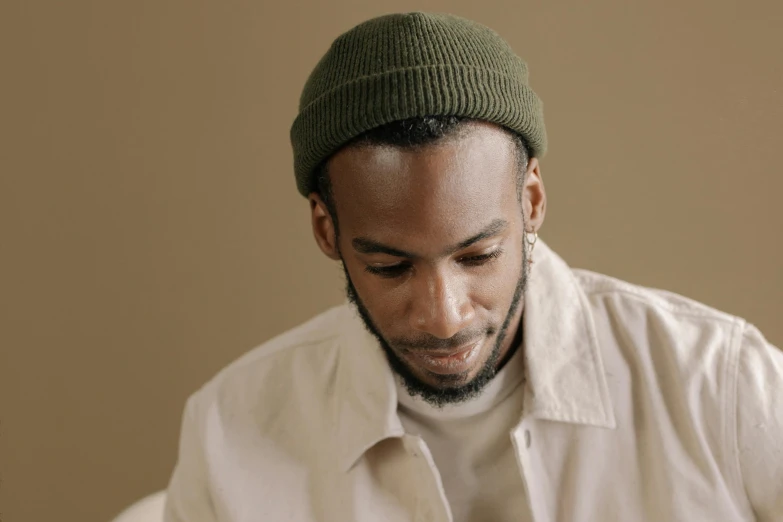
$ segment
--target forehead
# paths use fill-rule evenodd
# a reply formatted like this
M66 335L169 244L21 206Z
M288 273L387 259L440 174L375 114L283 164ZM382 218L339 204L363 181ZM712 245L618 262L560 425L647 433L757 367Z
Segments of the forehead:
M434 144L416 148L370 145L349 147L336 154L329 164L329 171L340 224L341 236L365 236L391 245L415 248L421 251L460 241L466 236L479 231L497 218L514 221L513 215L520 215L516 193L516 178L519 167L514 143L506 132L491 124L474 123L467 126L458 133Z

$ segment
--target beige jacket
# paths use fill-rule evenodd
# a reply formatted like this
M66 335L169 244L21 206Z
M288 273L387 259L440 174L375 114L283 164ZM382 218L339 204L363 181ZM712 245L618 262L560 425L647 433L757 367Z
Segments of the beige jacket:
M680 521L783 521L783 355L747 322L670 293L642 288L589 272L571 269L541 242L525 299L524 346L526 359L525 412L511 435L530 510L519 517L537 522ZM166 522L448 521L451 517L438 474L425 443L405 433L398 418L395 384L382 352L349 306L335 308L259 347L229 366L189 399L184 414L179 459L169 485Z

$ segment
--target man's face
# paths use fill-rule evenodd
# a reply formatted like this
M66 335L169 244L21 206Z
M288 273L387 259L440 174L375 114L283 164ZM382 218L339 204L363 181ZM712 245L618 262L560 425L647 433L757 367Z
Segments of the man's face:
M522 309L521 302L527 267L523 244L524 218L518 195L517 178L520 167L512 139L497 126L475 123L455 135L433 145L412 149L384 146L353 146L342 150L331 159L329 169L339 224L339 237L332 237L334 252L328 251L328 224L314 222L316 236L325 252L343 260L349 295L358 308L368 328L379 339L394 370L401 375L409 390L436 404L459 401L476 394L493 377L497 364L508 350L519 325Z

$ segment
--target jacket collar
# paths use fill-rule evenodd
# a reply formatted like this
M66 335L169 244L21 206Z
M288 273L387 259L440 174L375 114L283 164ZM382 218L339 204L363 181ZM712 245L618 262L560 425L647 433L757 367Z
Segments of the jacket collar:
M336 446L340 453L339 458L342 469L346 472L368 450L377 443L389 437L403 437L404 429L397 414L397 392L393 373L380 346L374 336L368 332L354 306L346 305L343 310L343 319L345 326L342 331L336 388Z
M525 411L534 418L613 429L616 425L593 320L587 299L572 271L542 240L536 244L534 263L525 296L524 320L524 345L527 377ZM404 436L404 430L397 414L397 393L393 374L377 341L365 328L353 306L345 306L341 320L345 326L341 331L340 358L337 377L336 440L342 469L348 470L367 450L383 439Z
M524 324L524 340L528 397L525 402L526 410L535 418L614 429L616 424L593 319L587 298L569 266L545 244L539 241L536 247L534 262L525 297Z

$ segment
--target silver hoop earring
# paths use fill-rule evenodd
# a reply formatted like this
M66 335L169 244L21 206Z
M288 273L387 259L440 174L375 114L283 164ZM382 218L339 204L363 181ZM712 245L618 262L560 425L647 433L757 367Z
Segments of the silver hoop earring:
M531 265L533 262L532 256L534 248L538 238L538 235L536 231L531 232L525 232L525 242L528 248L528 261Z

